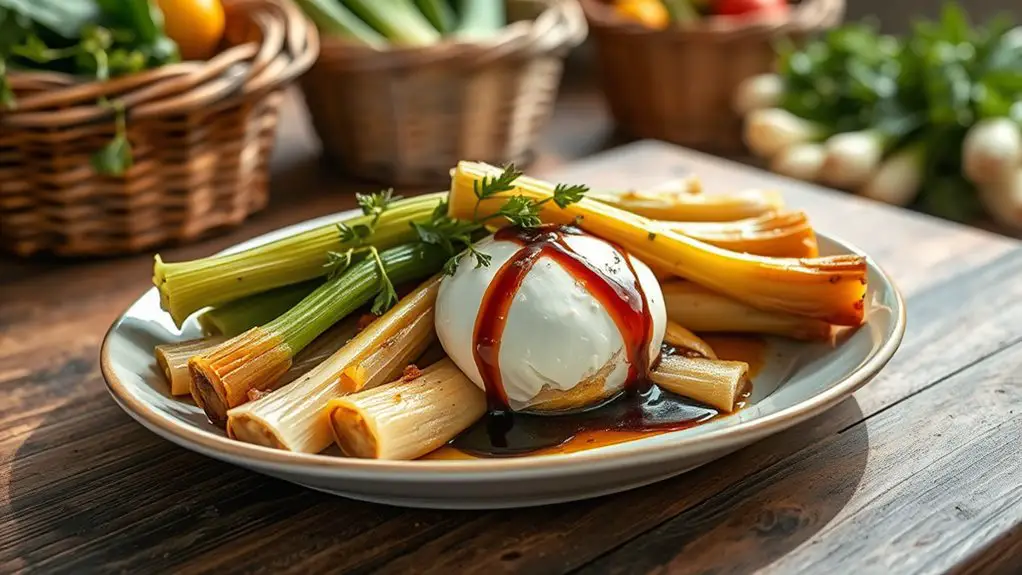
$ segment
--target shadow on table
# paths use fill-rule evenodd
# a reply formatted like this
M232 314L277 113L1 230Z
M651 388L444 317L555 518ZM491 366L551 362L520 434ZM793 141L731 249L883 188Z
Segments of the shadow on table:
M96 405L83 417L63 418L58 408L25 438L9 462L8 515L0 514L0 571L30 567L46 572L82 573L104 567L127 572L154 572L200 567L204 570L256 570L286 566L302 571L362 572L414 553L412 564L431 565L440 572L468 565L525 572L569 570L596 559L596 568L606 562L631 571L667 565L686 571L746 571L771 564L818 533L847 504L863 474L869 444L864 425L855 426L840 434L817 430L831 416L840 421L859 421L863 416L854 400L847 400L827 414L683 476L637 490L593 500L528 509L491 512L414 510L364 503L318 493L199 456L159 439L123 414L110 399L95 394L89 401ZM812 436L828 438L803 450ZM770 454L798 452L786 458Z

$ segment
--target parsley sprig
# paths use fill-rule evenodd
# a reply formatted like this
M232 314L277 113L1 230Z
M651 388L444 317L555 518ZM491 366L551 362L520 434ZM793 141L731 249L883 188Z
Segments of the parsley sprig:
M350 267L357 255L367 253L374 259L380 274L380 288L372 306L372 312L377 315L381 315L398 301L398 295L375 246L368 246L364 244L374 233L380 218L393 202L399 200L401 196L394 196L392 188L371 194L356 194L356 200L364 215L373 217L368 223L351 225L342 222L336 225L342 242L355 245L342 252L328 252L327 257L328 279L336 278Z
M589 189L583 185L557 185L552 196L539 200L533 200L521 194L502 196L497 195L515 190L515 182L524 174L512 164L507 164L499 175L485 177L472 183L476 201L472 221L458 220L448 216L448 205L446 201L440 203L427 223L412 223L421 241L443 247L451 256L444 266L444 272L449 275L454 274L463 255L467 254L475 260L476 268L489 266L491 260L490 256L476 249L473 243L485 229L485 224L492 219L502 218L514 226L525 228L538 227L542 222L539 216L544 205L552 201L562 209L580 200ZM483 217L478 216L481 202L502 198L505 202L493 213Z

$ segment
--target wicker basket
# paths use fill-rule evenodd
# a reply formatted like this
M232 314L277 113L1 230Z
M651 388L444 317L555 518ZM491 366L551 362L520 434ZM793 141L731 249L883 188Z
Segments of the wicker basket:
M508 19L513 22L501 36L488 43L447 42L424 48L376 50L333 38L324 38L321 57L301 82L313 123L322 143L325 156L355 176L390 184L434 184L449 180L449 170L462 158L494 163L527 162L538 134L551 114L566 52L586 38L586 21L576 0L508 0Z
M711 18L690 29L652 30L621 20L605 0L582 0L595 44L604 92L613 116L622 130L632 137L660 139L707 151L726 154L744 151L741 139L741 120L732 108L733 92L742 81L751 76L772 71L775 59L773 42L782 36L798 41L807 35L837 25L844 16L845 0L803 0L792 8L790 16L785 21L762 21L737 24L731 19Z
M83 83L75 77L51 73L16 73L9 75L19 105L14 111L0 112L0 245L6 250L25 255L41 251L67 255L109 255L142 251L163 244L194 239L210 231L236 225L267 203L268 166L283 88L311 65L318 53L318 36L302 14L287 0L223 0L227 14L226 43L230 46L208 62L184 62L108 81ZM133 166L121 177L101 176L90 166L90 157L113 137L116 128L109 108L97 104L103 96L126 106L128 138L133 148Z

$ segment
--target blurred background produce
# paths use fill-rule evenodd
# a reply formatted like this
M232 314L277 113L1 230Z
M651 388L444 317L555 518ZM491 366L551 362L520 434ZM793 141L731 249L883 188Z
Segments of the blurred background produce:
M775 59L774 44L784 38L795 42L838 24L843 16L845 0L803 0L794 4L783 0L581 0L592 32L596 66L610 111L621 131L631 137L659 139L721 155L736 155L744 151L741 135L741 116L731 106L734 90L747 78L772 71Z
M882 35L870 24L848 24L801 48L782 47L776 74L751 78L740 86L735 96L735 108L745 115L745 139L753 153L769 160L772 170L905 207L909 205L945 218L969 222L985 212L1003 224L1022 229L1022 132L1022 28L1015 28L1010 18L995 19L983 25L972 25L962 7L948 3L939 20L917 22L906 36Z
M586 24L576 0L299 0L299 4L320 29L324 41L320 59L301 81L302 91L325 156L348 175L389 185L442 185L449 180L449 167L466 158L498 164L513 162L523 166L532 159L540 135L552 113L566 53L586 38Z
M13 110L18 105L7 75L17 70L58 72L100 81L157 67L184 59L206 59L213 55L223 35L224 15L220 0L31 0L0 0L0 106ZM100 98L100 104L111 106L117 114L115 138L93 156L93 165L99 173L119 176L132 165L132 157L125 127L124 110L104 98Z
M238 224L268 203L269 160L284 88L309 66L318 54L318 34L288 0L0 0L0 248L19 254L108 255L145 251L155 245L192 240Z

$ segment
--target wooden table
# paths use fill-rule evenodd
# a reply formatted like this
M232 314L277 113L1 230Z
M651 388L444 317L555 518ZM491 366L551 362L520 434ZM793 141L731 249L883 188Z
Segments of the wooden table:
M792 205L807 208L819 228L857 243L891 273L908 299L909 330L901 350L875 381L824 415L686 475L634 491L590 501L531 509L484 512L409 510L334 498L187 452L151 434L120 411L106 393L98 368L98 349L108 324L149 285L150 256L81 262L0 260L0 572L88 573L225 572L543 573L723 572L830 573L1018 573L1022 566L1022 329L1022 251L1016 241L832 193L661 144L639 143L567 167L549 147L534 169L562 181L585 180L605 186L644 185L696 171L711 189L757 185L780 186ZM163 251L172 260L201 256L267 230L352 206L351 186L323 172L303 123L289 117L275 164L273 206L240 230L196 245Z

